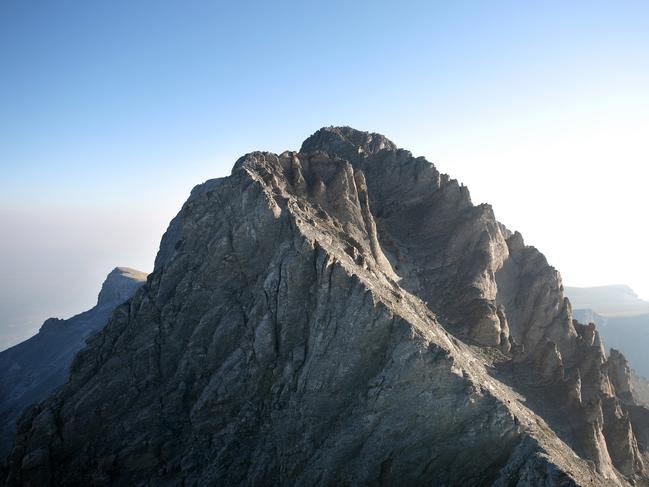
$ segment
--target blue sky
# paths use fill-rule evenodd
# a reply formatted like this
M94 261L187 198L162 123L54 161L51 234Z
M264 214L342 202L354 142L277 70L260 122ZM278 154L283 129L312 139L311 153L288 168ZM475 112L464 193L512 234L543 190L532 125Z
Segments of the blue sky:
M150 270L161 233L194 184L227 173L238 156L252 150L297 149L303 139L322 125L343 124L382 133L469 185L476 202L489 201L504 224L519 230L557 266L569 284L586 285L625 282L649 299L648 265L634 265L649 242L645 230L627 228L646 220L646 199L640 194L649 151L646 144L649 106L649 3L640 1L598 2L319 2L75 1L53 2L4 1L0 5L0 226L5 229L0 251L0 307L14 317L0 324L14 340L28 335L49 315L65 316L91 305L103 276L117 264ZM610 234L624 233L624 251ZM19 310L31 303L30 318Z

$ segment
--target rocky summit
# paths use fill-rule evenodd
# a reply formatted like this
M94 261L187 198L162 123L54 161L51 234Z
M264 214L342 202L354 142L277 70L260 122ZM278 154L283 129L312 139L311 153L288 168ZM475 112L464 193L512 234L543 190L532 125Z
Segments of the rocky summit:
M131 299L118 307L106 325L74 359L68 384L25 414L19 422L16 442L5 469L7 485L265 485L606 486L648 485L649 411L634 403L627 360L617 352L607 357L595 326L575 322L558 273L539 252L497 221L490 205L472 205L468 189L382 136L345 127L322 128L304 142L299 152L252 152L237 161L230 176L197 185L163 237L153 273Z

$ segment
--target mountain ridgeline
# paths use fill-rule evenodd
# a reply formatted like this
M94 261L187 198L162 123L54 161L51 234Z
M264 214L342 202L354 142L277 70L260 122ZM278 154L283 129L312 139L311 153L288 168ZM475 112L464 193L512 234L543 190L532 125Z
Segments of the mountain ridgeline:
M22 417L6 470L7 485L385 485L604 486L648 485L649 410L637 405L630 393L630 369L621 353L607 357L595 326L575 322L558 273L541 253L496 221L491 206L472 204L467 188L382 136L343 127L322 128L304 142L299 152L252 152L237 161L230 176L197 185L163 237L153 273L129 301L117 307L108 323L73 360L69 382Z
M29 339L0 353L0 458L4 460L13 445L17 419L28 407L45 399L57 388L66 382L69 375L69 368L75 355L84 345L87 338L93 333L105 326L114 309L128 299L146 281L146 274L126 267L118 267L109 273L102 286L96 305L91 309L66 320L54 318L46 320L36 335Z
M566 292L573 306L575 317L585 323L591 322L595 323L606 344L622 351L629 359L638 374L633 376L636 392L645 391L642 395L644 403L649 404L649 384L645 378L649 376L649 357L646 352L647 344L649 340L649 302L639 299L632 289L627 286L602 286L589 288L566 288Z

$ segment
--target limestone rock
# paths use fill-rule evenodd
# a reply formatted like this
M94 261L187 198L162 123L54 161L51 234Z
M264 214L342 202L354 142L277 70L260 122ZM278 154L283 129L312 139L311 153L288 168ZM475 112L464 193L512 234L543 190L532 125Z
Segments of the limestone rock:
M615 349L611 349L609 355L607 363L608 367L608 374L612 385L615 391L615 395L623 401L629 403L635 403L632 382L633 381L631 368L629 366L628 362L622 353Z
M0 458L4 459L13 445L18 417L30 406L43 400L53 391L66 382L73 357L84 346L86 338L104 326L113 310L133 295L146 280L146 274L126 267L118 267L109 273L102 286L96 306L89 310L66 320L51 318L45 321L38 333L31 338L7 350L0 353ZM32 455L27 464L32 464L39 455Z
M231 175L196 187L163 236L154 271L141 291L114 312L109 322L74 359L69 383L23 417L7 470L7 485L391 485L600 486L646 484L647 410L617 396L618 386L596 330L574 321L559 275L541 253L496 221L490 205L473 206L467 188L383 137L345 127L329 127L306 139L299 152L253 152L236 161Z

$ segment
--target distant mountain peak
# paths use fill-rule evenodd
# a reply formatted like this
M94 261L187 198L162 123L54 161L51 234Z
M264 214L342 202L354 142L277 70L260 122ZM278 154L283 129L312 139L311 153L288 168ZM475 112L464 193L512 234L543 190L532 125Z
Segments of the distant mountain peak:
M148 274L144 272L130 267L118 266L111 271L108 276L113 275L111 274L118 273L123 277L129 279L137 281L142 282L146 281Z
M630 285L622 284L612 284L610 285L588 286L582 287L578 287L570 286L576 289L580 289L593 292L610 292L637 297L637 295Z
M569 298L574 309L590 309L605 317L618 316L635 316L645 314L649 314L649 302L641 299L630 286L622 284L610 285L586 287L579 287L567 286L565 289L566 294Z
M142 285L147 280L147 274L141 271L127 267L116 267L108 274L103 284L98 297L97 306L115 306L116 303L122 302L133 294L133 291Z

